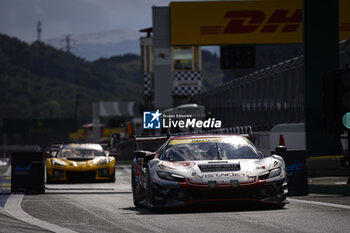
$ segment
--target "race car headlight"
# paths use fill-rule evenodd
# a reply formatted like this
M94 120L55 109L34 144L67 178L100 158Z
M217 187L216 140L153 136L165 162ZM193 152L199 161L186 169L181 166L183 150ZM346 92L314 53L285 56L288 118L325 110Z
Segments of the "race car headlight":
M159 177L160 178L164 180L171 181L182 182L186 179L183 176L179 175L166 172L158 171L157 173Z
M50 163L53 165L64 166L67 165L63 163L58 161L52 160L50 160Z
M269 171L264 172L259 175L259 179L263 180L268 178L272 178L277 176L280 175L281 171L281 168L278 167L278 168L273 169Z
M108 158L98 163L97 165L103 165L108 163L112 160Z
M259 175L259 179L262 180L267 179L269 176L269 171L265 171L267 172L264 172Z
M279 176L281 172L281 168L277 167L279 168L276 168L271 170L268 178L270 178L274 177Z

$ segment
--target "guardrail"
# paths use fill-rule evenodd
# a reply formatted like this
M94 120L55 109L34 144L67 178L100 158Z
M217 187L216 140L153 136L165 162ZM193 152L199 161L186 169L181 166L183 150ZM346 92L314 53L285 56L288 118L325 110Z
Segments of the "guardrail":
M188 102L206 106L206 111L211 113L217 119L222 120L224 127L231 127L235 125L250 125L258 130L268 130L274 125L282 123L298 123L304 121L304 66L304 59L302 55L265 68L223 84L217 87L193 96ZM340 42L339 49L339 54L340 68L344 68L350 64L350 39Z

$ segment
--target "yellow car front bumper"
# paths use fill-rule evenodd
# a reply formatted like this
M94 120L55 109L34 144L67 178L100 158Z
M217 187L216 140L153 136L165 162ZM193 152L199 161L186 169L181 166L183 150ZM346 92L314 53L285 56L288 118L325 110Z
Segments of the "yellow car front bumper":
M115 181L115 160L113 160L107 164L100 165L86 166L69 166L55 165L51 164L49 158L46 162L46 168L47 180L48 182L71 181Z

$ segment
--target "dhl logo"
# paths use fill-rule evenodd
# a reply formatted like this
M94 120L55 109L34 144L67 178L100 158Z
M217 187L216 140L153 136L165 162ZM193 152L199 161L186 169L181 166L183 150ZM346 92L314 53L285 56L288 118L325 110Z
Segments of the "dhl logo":
M201 34L207 35L214 34L226 34L249 33L255 32L268 33L274 33L281 27L281 32L294 32L298 30L302 23L302 9L291 10L281 9L277 9L267 18L264 11L258 10L232 11L227 12L224 17L226 19L231 19L226 26L201 26Z
M224 17L226 19L231 19L226 26L201 26L201 34L204 35L230 34L247 33L251 33L255 32L262 33L272 33L279 32L284 33L291 32L295 32L301 27L302 23L302 9L289 10L287 9L277 9L270 15L272 16L267 17L264 11L258 10L230 11L227 12ZM350 23L341 23L339 30L342 31L350 31Z

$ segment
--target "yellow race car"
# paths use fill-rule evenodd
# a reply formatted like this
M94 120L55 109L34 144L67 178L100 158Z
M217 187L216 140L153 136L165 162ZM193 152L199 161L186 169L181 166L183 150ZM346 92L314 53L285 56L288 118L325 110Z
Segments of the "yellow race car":
M54 156L46 158L46 163L47 183L70 181L108 181L115 182L115 157L108 155L106 155L101 145L92 143L86 143L84 144L65 144L60 147Z

